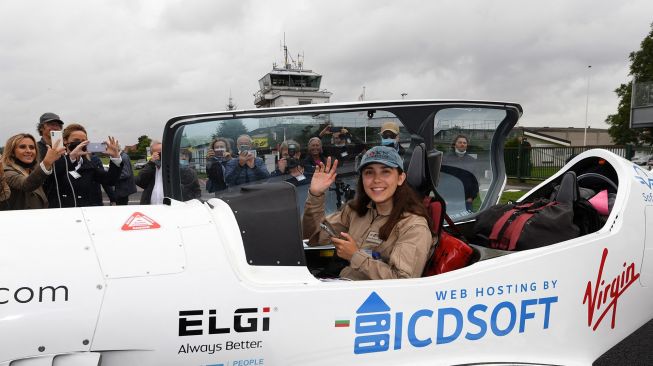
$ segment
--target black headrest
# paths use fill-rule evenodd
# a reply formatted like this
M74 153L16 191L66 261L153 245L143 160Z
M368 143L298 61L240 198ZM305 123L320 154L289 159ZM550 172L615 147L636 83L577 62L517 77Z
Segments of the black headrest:
M558 189L553 200L564 203L571 204L578 200L580 194L579 192L576 174L572 171L567 171L563 176Z
M427 183L426 176L425 151L424 144L420 143L414 147L406 172L408 184L419 192L423 192L426 187Z

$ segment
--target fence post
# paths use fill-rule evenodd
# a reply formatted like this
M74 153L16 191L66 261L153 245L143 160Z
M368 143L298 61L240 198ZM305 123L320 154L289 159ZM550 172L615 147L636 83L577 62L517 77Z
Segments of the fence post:
M634 156L633 145L631 144L626 144L625 147L625 158L629 160L632 160L633 156Z
M521 170L521 166L522 148L522 143L520 142L518 143L517 162L517 177L520 182L522 182Z

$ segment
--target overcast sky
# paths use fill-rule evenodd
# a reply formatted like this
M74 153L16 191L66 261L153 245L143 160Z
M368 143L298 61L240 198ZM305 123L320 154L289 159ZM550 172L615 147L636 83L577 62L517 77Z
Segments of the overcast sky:
M616 111L618 99L612 90L628 80L629 52L638 50L653 21L653 0L605 1L527 1L453 0L449 1L345 0L315 1L122 0L104 1L87 0L53 1L14 0L0 2L0 108L3 118L0 128L2 145L10 135L20 132L33 132L42 112L57 112L66 123L79 122L88 128L91 141L113 134L124 144L133 144L142 133L160 139L165 121L180 114L225 110L230 91L238 108L254 108L253 95L258 89L258 79L271 70L273 63L283 60L280 45L284 32L291 55L304 54L305 67L323 75L322 87L333 93L332 102L355 101L366 87L366 100L400 99L403 92L410 99L457 99L504 100L523 104L522 126L584 127L588 77L590 81L588 125L603 128L606 116Z

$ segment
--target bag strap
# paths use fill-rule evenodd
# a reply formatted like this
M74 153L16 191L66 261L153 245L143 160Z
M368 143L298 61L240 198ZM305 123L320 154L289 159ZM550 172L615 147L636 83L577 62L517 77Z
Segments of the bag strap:
M559 203L555 201L551 202L546 202L542 201L531 204L525 204L507 212L498 220L494 227L490 236L490 241L493 248L508 250L515 250L519 239L526 223L538 212L548 207L554 206Z
M444 214L444 218L448 225L449 229L456 235L453 235L465 243L465 244L469 244L469 242L465 236L462 232L456 225L449 215L445 212Z
M515 218L520 215L524 211L516 208L514 208L505 212L497 221L493 226L489 238L490 242L490 246L495 249L500 249L505 250L507 249L499 239L502 238L505 231Z

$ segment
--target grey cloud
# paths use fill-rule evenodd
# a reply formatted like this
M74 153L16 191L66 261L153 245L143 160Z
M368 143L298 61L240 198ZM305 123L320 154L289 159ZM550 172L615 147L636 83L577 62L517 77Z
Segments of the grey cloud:
M0 107L7 119L0 127L0 142L10 134L30 129L43 111L56 111L67 121L83 121L95 137L116 134L123 143L132 144L143 133L160 138L164 122L176 115L225 109L230 90L239 108L253 108L253 94L258 88L257 80L270 70L273 62L281 62L280 42L284 31L292 57L304 52L306 67L324 75L323 86L334 93L332 101L355 101L365 85L368 99L398 99L403 91L411 98L463 98L517 101L525 106L524 124L581 126L584 119L588 63L592 64L589 121L593 127L616 109L615 87L627 80L628 53L639 48L639 44L649 30L653 5L649 0L637 0L625 3L610 1L532 1L525 7L523 1L354 1L336 0L327 2L285 1L169 1L145 0L44 2L29 0L0 3Z

